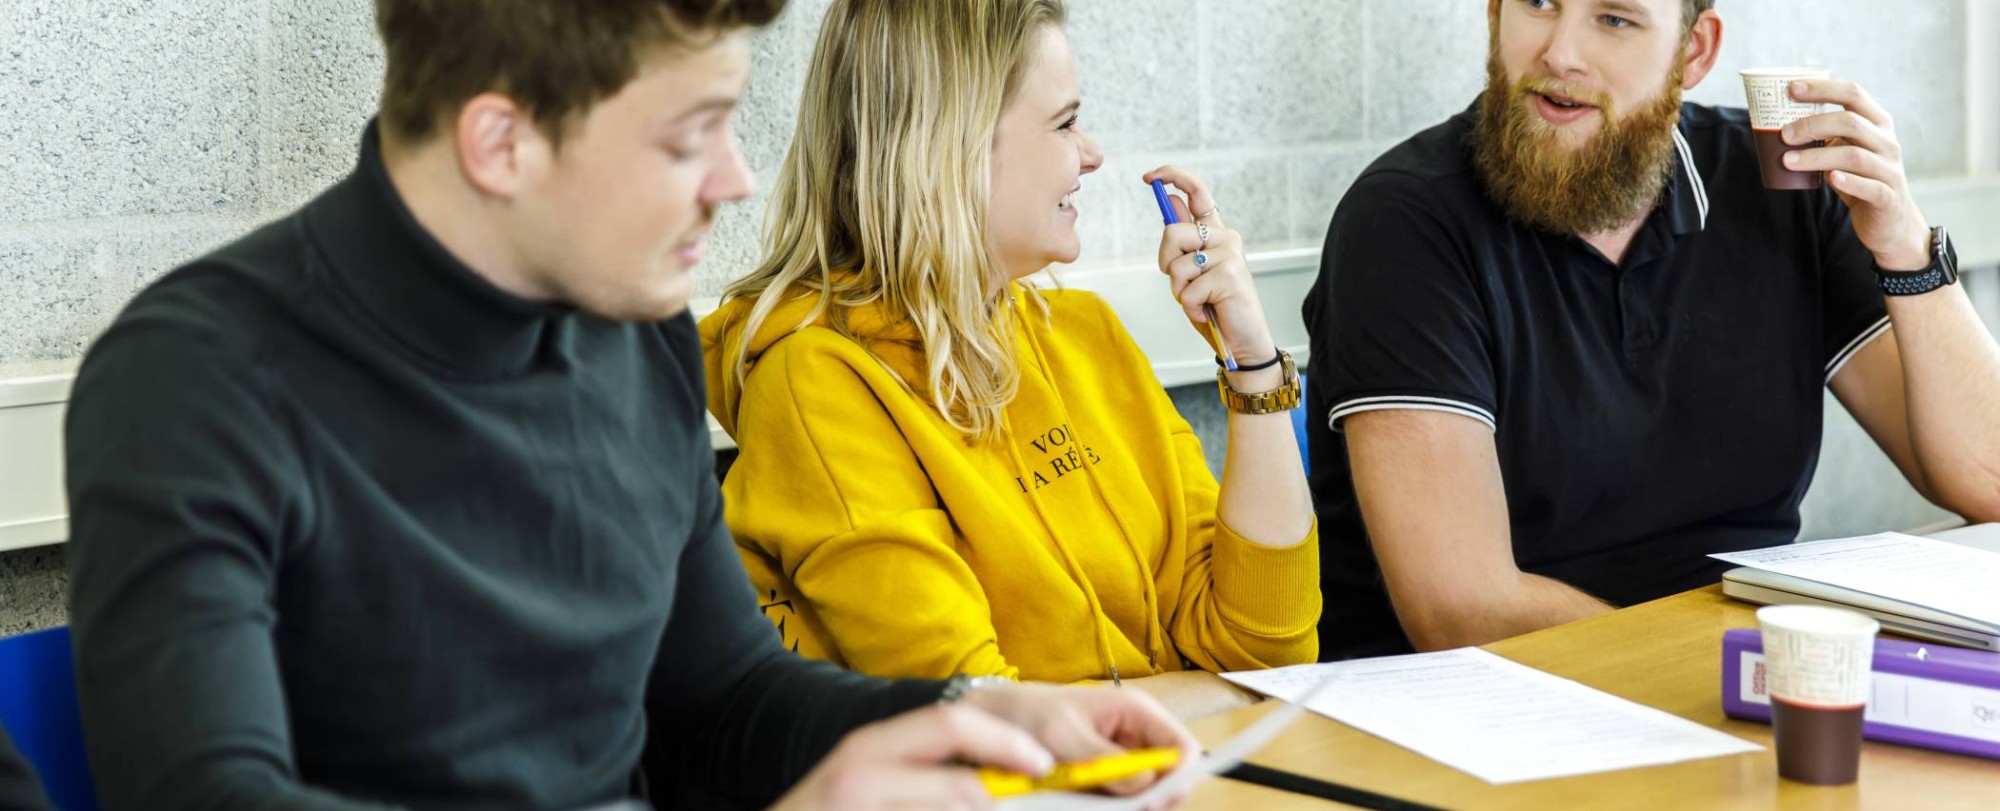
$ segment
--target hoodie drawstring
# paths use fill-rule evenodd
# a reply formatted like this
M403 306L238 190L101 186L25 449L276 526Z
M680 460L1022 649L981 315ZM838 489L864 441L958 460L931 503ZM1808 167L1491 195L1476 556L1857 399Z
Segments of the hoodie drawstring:
M1161 672L1159 661L1165 650L1163 623L1160 618L1158 594L1152 570L1137 546L1134 532L1105 490L1095 465L1087 453L1078 455L1094 494L1110 513L1117 526L1126 548L1141 576L1145 613L1146 641L1148 663L1153 673ZM1030 321L1025 310L1025 298L1017 294L1015 308L1022 324L1021 335L1033 354L1036 366L1055 403L1059 418L1081 442L1081 436L1058 387L1050 377L1050 366L1039 342L1030 335ZM1044 515L1043 520L1061 546L1057 525ZM1018 466L1023 463L1010 437L1010 449ZM1039 502L1031 488L1028 495L1035 501L1038 513L1042 512Z
M1107 620L1107 616L1087 576L1083 574L1080 564L1062 538L1056 523L1033 488L1029 487L1026 494L1037 516L1049 529L1053 543L1071 579L1085 595L1087 604L1092 613L1092 623L1100 664L1107 670L1115 685L1122 686L1122 681L1104 624ZM1019 452L1015 436L1012 431L1010 421L1003 419L1002 437L1017 470L1026 480L1030 472Z

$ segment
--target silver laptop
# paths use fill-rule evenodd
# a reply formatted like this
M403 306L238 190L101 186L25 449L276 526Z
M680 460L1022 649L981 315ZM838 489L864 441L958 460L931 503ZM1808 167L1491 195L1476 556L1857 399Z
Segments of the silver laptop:
M1990 624L1896 600L1748 567L1732 569L1723 575L1723 591L1727 596L1753 603L1777 605L1794 604L1824 605L1858 610L1879 620L1884 631L1963 647L2000 652L2000 625ZM1930 534L1926 537L2000 553L2000 524L1981 524Z

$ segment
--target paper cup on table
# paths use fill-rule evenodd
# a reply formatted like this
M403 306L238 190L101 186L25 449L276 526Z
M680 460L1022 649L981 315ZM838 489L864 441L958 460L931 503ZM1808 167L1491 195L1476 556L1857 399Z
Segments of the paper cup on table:
M1780 777L1816 785L1844 785L1857 779L1865 708L1870 697L1874 642L1880 622L1854 611L1820 606L1793 605L1764 607L1756 612L1762 631L1769 694L1772 700L1774 730Z
M1829 69L1800 67L1747 68L1741 72L1745 87L1754 140L1764 186L1768 189L1785 190L1817 189L1823 185L1823 172L1796 172L1784 166L1784 158L1787 153L1822 145L1823 141L1794 147L1784 143L1780 130L1787 124L1822 112L1822 105L1795 101L1788 88L1793 81L1804 79L1824 79L1830 76Z

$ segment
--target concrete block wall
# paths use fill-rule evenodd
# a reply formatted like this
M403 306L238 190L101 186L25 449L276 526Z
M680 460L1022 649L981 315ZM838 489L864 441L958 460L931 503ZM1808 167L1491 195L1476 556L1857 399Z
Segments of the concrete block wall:
M171 265L298 205L349 170L359 129L376 103L382 61L368 0L124 0L86 5L40 0L8 0L0 28L0 230L0 365L76 357L135 289ZM1393 5L1344 0L1071 0L1070 34L1082 81L1084 126L1102 143L1108 160L1079 195L1087 261L1149 254L1158 228L1150 199L1135 177L1162 162L1189 166L1212 180L1233 224L1258 247L1317 242L1345 185L1383 149L1464 107L1483 82L1486 7L1477 0L1407 0ZM1740 100L1734 69L1753 63L1825 63L1869 86L1899 117L1913 175L1952 175L1965 167L1965 0L1913 0L1892 4L1852 0L1722 0L1726 28L1723 64L1691 97L1716 104ZM794 109L825 0L795 0L783 20L757 38L755 78L738 123L746 157L767 182L779 166L795 120ZM713 295L754 260L762 196L726 211L700 278L702 295Z
M133 292L173 265L294 208L350 169L359 130L377 100L382 61L369 0L0 0L0 376L23 363L77 358ZM1258 249L1319 241L1336 202L1354 176L1383 149L1465 107L1484 81L1485 3L1477 0L1071 0L1070 34L1082 81L1084 126L1103 144L1108 161L1079 197L1087 261L1151 254L1157 218L1138 175L1161 163L1179 163L1207 176L1231 220ZM1721 0L1727 30L1722 68L1693 98L1737 104L1736 66L1795 61L1829 65L1869 86L1899 117L1914 174L1952 175L1965 168L1963 86L1966 0ZM794 0L783 20L756 39L754 80L738 121L746 156L768 187L792 131L796 101L825 0ZM0 555L0 634L62 622L59 548ZM711 296L754 262L762 196L724 212L698 287ZM1220 451L1220 416L1192 389L1177 393ZM1881 523L1909 505L1904 492L1849 523ZM1828 456L1864 458L1871 449L1841 434L1828 443Z

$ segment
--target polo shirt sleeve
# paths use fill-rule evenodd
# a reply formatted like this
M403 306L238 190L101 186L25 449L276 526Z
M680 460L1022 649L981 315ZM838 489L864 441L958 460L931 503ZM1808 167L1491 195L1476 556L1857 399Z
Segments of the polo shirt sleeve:
M1345 417L1371 410L1426 410L1462 415L1497 430L1496 391L1489 312L1472 255L1448 224L1447 214L1422 177L1386 170L1361 177L1342 200L1327 236L1319 279L1305 310L1312 337L1312 375L1326 379L1328 412L1312 416L1338 432Z
M1829 187L1814 191L1821 248L1822 340L1827 384L1853 356L1877 338L1888 332L1891 326L1884 299L1875 275L1873 254L1860 242L1853 229L1848 208Z

